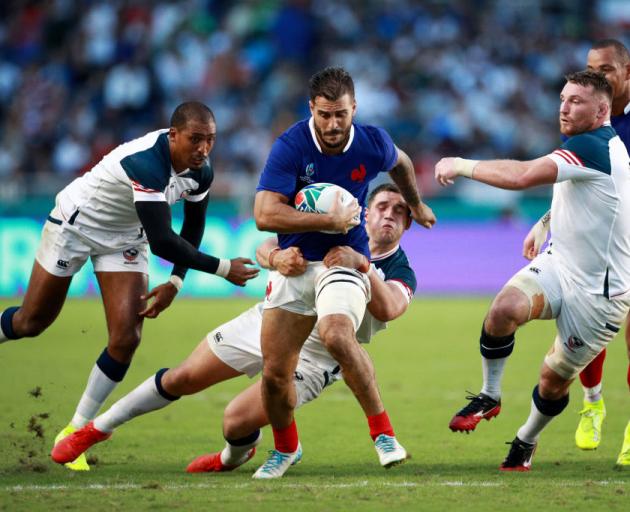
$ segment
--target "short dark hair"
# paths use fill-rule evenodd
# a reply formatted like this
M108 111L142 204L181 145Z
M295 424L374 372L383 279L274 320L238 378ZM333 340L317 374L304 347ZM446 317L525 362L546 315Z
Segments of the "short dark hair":
M215 122L215 118L211 109L201 102L195 101L188 101L178 105L171 116L170 125L171 126L179 129L184 127L191 120L197 121L202 123Z
M592 50L596 50L608 48L613 48L618 58L620 63L627 64L630 60L630 53L625 45L617 39L608 38L606 39L601 39L594 42L591 48Z
M368 197L367 202L368 207L370 207L378 194L382 192L391 192L396 193L402 195L402 194L399 188L396 184L390 182L386 182L381 184L376 187L370 192ZM411 215L411 211L407 204L407 212L410 217Z
M613 96L612 87L603 73L598 72L591 70L583 70L576 72L567 74L565 77L566 81L580 85L585 87L592 86L595 91L604 94L610 102Z
M328 100L333 101L337 100L347 93L354 99L354 83L352 78L346 70L340 67L328 67L312 75L309 81L309 95L312 102L317 96L322 96Z

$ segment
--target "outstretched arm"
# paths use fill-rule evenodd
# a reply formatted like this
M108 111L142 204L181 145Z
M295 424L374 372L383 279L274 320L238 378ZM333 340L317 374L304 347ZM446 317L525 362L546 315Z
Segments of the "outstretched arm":
M398 158L394 166L389 172L392 179L399 188L403 197L411 210L412 216L416 222L426 228L430 228L435 224L436 219L430 207L423 203L417 185L413 163L407 154L399 148L396 148L398 153Z
M435 166L435 179L443 186L453 185L455 179L462 176L503 189L518 190L529 188L540 185L551 184L557 182L558 170L557 164L550 158L546 156L531 161L497 160L480 161L449 157L441 159Z

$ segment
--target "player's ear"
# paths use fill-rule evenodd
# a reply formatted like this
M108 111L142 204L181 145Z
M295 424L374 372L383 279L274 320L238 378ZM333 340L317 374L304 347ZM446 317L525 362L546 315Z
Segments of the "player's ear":
M311 115L315 116L314 115L314 110L315 106L313 101L311 100L309 100L309 108Z
M168 136L170 140L174 140L176 136L177 132L177 130L176 128L171 126L169 129L169 131Z
M408 230L411 226L412 222L411 212L410 214L410 211L407 217L405 225L404 230Z
M626 81L630 79L630 62L628 62L625 66L625 79Z

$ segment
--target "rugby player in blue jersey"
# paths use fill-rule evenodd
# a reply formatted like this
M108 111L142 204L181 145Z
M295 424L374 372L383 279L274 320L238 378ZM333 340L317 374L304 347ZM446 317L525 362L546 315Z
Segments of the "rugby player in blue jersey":
M311 77L309 94L311 117L295 124L276 140L260 178L255 201L254 216L259 229L277 233L280 248L297 247L309 263L303 275L286 277L275 271L270 274L264 308L261 337L264 364L262 384L263 403L273 429L275 449L253 478L277 478L282 476L299 455L299 441L293 416L296 400L293 377L301 347L316 323L324 346L339 363L346 383L354 393L368 419L370 430L381 464L386 468L406 460L406 451L397 441L377 389L372 362L356 341L355 335L369 299L369 282L364 273L369 269L369 253L362 209L358 206L342 206L339 200L327 215L297 211L292 205L296 192L309 183L324 182L337 184L348 190L362 207L365 203L369 183L380 173L388 171L404 197L416 222L429 229L435 222L434 212L420 200L412 162L406 154L395 146L388 134L380 128L353 123L356 106L352 77L342 68L326 68ZM328 269L322 261L330 249L339 246L347 246L364 255L364 264L358 270L337 266ZM360 222L354 219L361 209Z
M626 147L630 149L630 52L620 41L613 39L603 39L594 43L587 55L587 68L604 74L611 85L613 92L611 115L611 124ZM606 355L605 349L579 374L584 392L584 401L579 424L575 434L575 442L578 447L585 450L595 450L602 440L602 425L606 415L606 410L602 393L602 384L603 366ZM524 240L523 255L532 260L540 251L548 236L550 221L549 211L537 222ZM630 466L630 421L626 427L621 449L617 461L618 466ZM628 319L626 324L625 339L630 360L630 324ZM630 364L626 376L629 389L630 387Z
M118 427L136 417L167 406L184 395L193 394L226 380L245 374L252 378L262 370L260 339L263 306L262 301L236 317L209 332L183 363L171 369L161 369L85 426L57 443L52 452L52 459L60 463L75 459L96 443L107 440ZM416 288L416 277L400 244L401 237L411 223L410 213L396 186L386 182L372 190L369 197L366 220L372 263L368 276L371 287L371 298L357 334L360 343L369 343L373 336L406 311ZM227 442L222 451L199 456L188 467L188 472L216 472L231 471L253 457L262 436L260 429L268 423L261 399L259 380L234 398L224 411L223 434ZM325 349L315 327L302 348L293 381L300 406L313 400L343 375L338 364ZM307 263L298 248L279 249L275 237L264 242L256 251L257 259L261 266L275 269L286 275L298 275L306 271ZM334 247L324 258L325 264L354 268L363 265L363 255L348 247Z
M8 308L0 314L0 342L40 335L56 319L65 301L72 277L91 258L102 296L109 335L106 347L97 359L71 422L57 437L58 441L92 420L107 397L126 374L135 350L140 342L143 319L155 317L170 304L181 287L188 268L216 274L241 287L259 272L248 258L220 259L197 250L203 236L209 189L213 179L213 169L208 157L215 143L216 125L212 111L200 102L187 102L178 106L172 114L170 128L155 131L116 147L87 173L73 181L57 195L54 209L47 218L26 293L21 306ZM147 293L148 277L147 246L154 254L175 264L169 281ZM172 230L170 205L184 199L184 220L180 236ZM76 470L89 470L83 455L79 460L69 463L68 468Z

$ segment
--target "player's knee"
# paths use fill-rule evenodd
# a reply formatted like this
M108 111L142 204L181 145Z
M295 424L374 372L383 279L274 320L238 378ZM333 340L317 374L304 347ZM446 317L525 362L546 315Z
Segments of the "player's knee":
M187 368L177 367L168 370L162 377L162 385L167 392L173 395L180 396L193 394L204 388L200 386L195 377Z
M50 318L45 315L41 315L37 314L33 315L24 314L20 308L13 317L13 331L21 337L34 337L39 335L45 331L50 326L54 320L54 318Z
M522 301L514 300L514 296L499 294L495 299L489 311L485 321L485 327L487 332L492 335L501 335L506 333L501 332L505 329L513 331L515 327L520 325L526 322L528 318L529 306Z
M262 385L268 394L275 395L285 394L285 390L290 386L293 385L293 372L288 372L284 369L266 365L262 373Z

